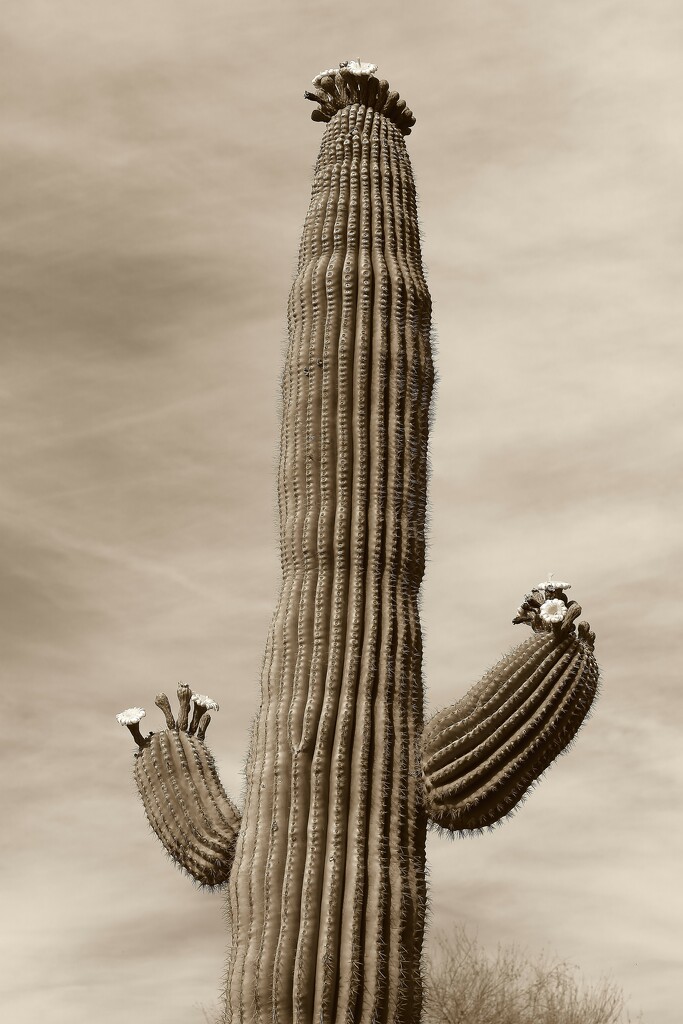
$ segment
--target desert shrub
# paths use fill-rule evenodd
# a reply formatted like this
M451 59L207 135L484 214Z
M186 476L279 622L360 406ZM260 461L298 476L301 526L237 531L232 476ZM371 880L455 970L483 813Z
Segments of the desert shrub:
M626 1024L633 1019L625 1012L623 992L613 982L603 980L595 984L585 984L577 975L577 967L545 957L534 959L515 946L500 947L493 953L488 952L461 927L451 935L437 937L430 946L430 955L425 960L425 1005L424 1024Z

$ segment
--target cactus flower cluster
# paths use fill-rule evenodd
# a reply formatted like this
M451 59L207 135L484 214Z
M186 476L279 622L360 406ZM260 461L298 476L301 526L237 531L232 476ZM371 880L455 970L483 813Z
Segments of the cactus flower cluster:
M283 409L278 480L282 582L263 661L260 704L248 751L244 805L240 813L223 790L204 736L215 702L180 685L176 718L164 693L156 698L167 728L142 737L138 707L118 716L136 740L135 779L151 826L177 864L204 886L225 886L231 935L223 1019L234 1024L419 1024L422 1004L421 962L426 904L425 849L428 824L455 831L481 830L509 813L581 726L599 683L591 632L565 583L547 581L526 594L514 621L530 625L533 634L484 676L465 697L423 723L422 634L417 601L424 571L429 411L434 376L430 343L431 305L422 265L414 180L405 142L416 118L371 64L349 60L317 76L305 95L317 104L312 117L325 125L288 308L289 345L282 380Z

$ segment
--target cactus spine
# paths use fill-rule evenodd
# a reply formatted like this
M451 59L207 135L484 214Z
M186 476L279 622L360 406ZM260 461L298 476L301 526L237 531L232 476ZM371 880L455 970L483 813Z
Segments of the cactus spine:
M578 606L566 599L567 584L541 585L526 598L519 615L538 633L459 702L428 725L422 757L423 694L418 593L423 575L429 404L434 380L429 338L431 302L422 270L414 184L404 140L415 121L405 102L374 76L375 66L350 61L315 79L313 119L326 122L288 310L289 346L282 380L283 410L278 483L282 584L263 663L260 710L254 724L246 771L247 787L242 819L221 788L203 741L207 712L201 703L189 723L189 691L180 687L181 711L177 724L163 695L158 698L168 729L144 739L137 730L136 778L150 821L171 855L205 885L228 880L231 947L227 971L225 1021L234 1024L418 1024L421 1014L421 958L425 910L425 840L428 818L450 829L476 828L506 813L576 731L594 694L597 675L586 626L580 639L573 628Z

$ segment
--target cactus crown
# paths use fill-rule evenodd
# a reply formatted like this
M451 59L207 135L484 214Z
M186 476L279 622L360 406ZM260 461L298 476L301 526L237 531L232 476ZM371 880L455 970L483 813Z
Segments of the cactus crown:
M378 66L356 60L342 61L338 67L321 72L313 80L314 90L305 90L304 97L321 105L313 111L311 118L316 121L329 122L336 112L352 104L371 107L392 121L405 137L409 135L416 119L396 90L391 90L387 81L373 76Z

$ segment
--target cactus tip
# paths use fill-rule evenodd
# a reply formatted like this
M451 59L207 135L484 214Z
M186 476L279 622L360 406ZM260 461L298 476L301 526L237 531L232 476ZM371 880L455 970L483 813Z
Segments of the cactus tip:
M393 122L403 135L409 135L415 122L415 117L404 101L399 99L399 93L390 90L387 82L374 77L377 65L359 59L343 60L337 67L324 70L312 79L315 91L305 90L304 97L321 105L311 113L312 120L329 122L336 113L349 105L356 104L373 108Z
M524 596L512 624L527 623L536 633L553 632L557 635L568 636L574 632L575 622L582 613L582 608L577 602L568 599L565 592L572 586L564 581L553 580L550 572L548 580L538 584ZM579 637L593 649L595 635L586 623L580 623L578 630Z

